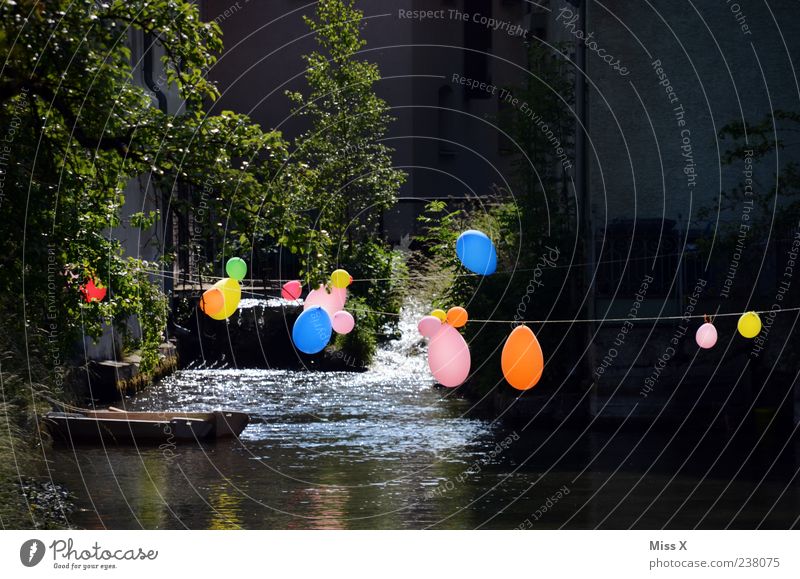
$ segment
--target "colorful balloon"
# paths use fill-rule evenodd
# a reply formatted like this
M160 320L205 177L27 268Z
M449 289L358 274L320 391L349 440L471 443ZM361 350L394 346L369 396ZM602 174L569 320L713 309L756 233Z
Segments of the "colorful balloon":
M89 279L80 289L84 296L86 302L90 303L94 301L102 301L105 297L107 292L107 288L96 285L93 279Z
M319 306L314 306L302 312L295 321L292 331L292 338L294 343L298 350L307 354L315 354L323 350L330 340L332 330L331 319L324 309Z
M456 245L456 253L461 262L466 268L474 273L481 275L488 275L496 272L497 260L497 256L495 248L490 238L485 234L476 230L468 230L461 234L457 240Z
M544 367L544 361L541 347L532 330L526 326L518 326L510 334L503 348L501 359L501 366L505 378L512 387L519 390L527 390L535 386L541 378Z
M418 330L422 336L430 338L441 328L442 322L439 318L432 316L425 316L418 322Z
M229 277L237 281L242 281L247 273L247 266L244 260L238 257L233 257L228 260L226 264L226 272Z
M434 309L431 313L430 315L437 318L438 319L442 322L445 322L446 320L447 315L445 311L441 309Z
M220 310L213 313L207 313L210 317L217 320L221 320L229 318L237 309L241 298L241 288L237 280L230 278L222 278L211 287L220 291L223 297L223 306Z
M762 324L759 315L755 312L751 311L743 314L739 319L737 326L739 333L746 338L753 338L758 335L762 328Z
M200 310L210 316L219 313L224 307L224 295L220 289L212 287L204 292L201 297L199 304Z
M430 340L428 351L428 360L430 369L437 382L447 387L453 388L458 386L466 380L469 374L471 364L470 353L467 343L456 329L447 324L441 324L439 330L434 333Z
M466 310L463 307L457 306L448 310L446 316L446 322L455 328L459 328L463 326L467 323L468 319L468 315Z
M294 301L300 298L302 291L302 286L301 282L297 280L293 280L285 283L282 287L281 292L281 297L288 301Z
M710 322L706 322L699 327L696 333L696 341L699 347L705 349L710 349L716 344L718 337L717 331L714 325Z
M346 301L347 293L347 289L333 287L329 293L324 285L320 284L319 288L310 292L304 301L304 311L315 306L321 306L328 314L331 319L337 311L343 310Z
M336 269L331 275L331 280L333 287L342 289L348 287L352 282L352 278L348 272L342 269Z
M353 330L355 323L353 316L348 312L343 310L335 313L332 319L332 327L335 332L339 334L347 334Z

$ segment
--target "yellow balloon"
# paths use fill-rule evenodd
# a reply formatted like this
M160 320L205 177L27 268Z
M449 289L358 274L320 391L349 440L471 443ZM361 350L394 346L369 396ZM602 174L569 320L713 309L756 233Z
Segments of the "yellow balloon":
M332 285L337 288L345 288L349 286L351 282L351 277L349 273L345 270L341 269L336 269L331 275Z
M762 323L758 314L751 311L743 314L739 319L737 326L739 333L746 338L753 338L758 335L762 328Z
M230 278L224 278L215 283L213 287L218 289L222 292L224 301L224 306L218 311L213 314L209 314L213 319L220 320L227 319L237 310L241 297L241 286L237 280Z
M439 319L440 321L445 322L447 317L447 315L445 311L441 309L436 309L432 311L430 315L435 317Z

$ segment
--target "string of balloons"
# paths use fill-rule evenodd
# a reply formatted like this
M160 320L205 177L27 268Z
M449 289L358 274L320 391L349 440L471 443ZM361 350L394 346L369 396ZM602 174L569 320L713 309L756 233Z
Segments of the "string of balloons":
M506 381L514 388L522 391L534 388L544 373L544 355L537 337L527 324L555 324L635 322L653 322L704 318L704 323L696 330L695 341L701 349L710 349L717 343L718 335L712 318L707 315L683 315L627 318L561 319L525 320L473 319L478 323L509 323L515 326L506 340L501 354L501 368ZM354 279L347 271L338 268L330 276L329 282L311 290L303 301L303 311L295 320L292 330L292 341L300 352L311 355L319 353L329 344L333 333L348 334L355 326L355 317L345 309L348 287L355 282L387 281L393 278ZM456 305L447 311L436 309L418 321L418 332L429 340L428 363L434 378L442 385L453 388L463 384L469 376L471 365L469 346L458 330L467 324L469 317L465 308ZM238 308L242 294L241 282L246 281L247 266L243 259L234 257L227 261L225 269L228 277L219 280L202 293L198 307L210 317L217 320L228 319ZM514 273L530 270L518 269L508 272L497 272L497 252L490 238L481 231L467 230L459 236L455 245L455 253L460 263L469 273L456 275L487 276L499 273ZM738 316L737 329L744 338L753 339L761 332L762 324L759 314L800 311L800 306L775 310L718 313L714 317ZM248 280L282 282L281 297L289 301L300 301L304 285L298 280L254 280ZM105 295L105 288L99 290L91 279L83 289L87 301L102 300ZM353 311L363 311L392 317L400 314L355 307ZM451 277L451 274L416 276L416 279ZM596 264L569 264L564 267Z
M548 265L548 269L570 269L595 265L603 265L661 259L683 255L682 253L665 254L634 257L624 259L600 260L593 262ZM197 273L186 273L174 274L148 270L148 274L157 277L174 281L187 280L201 285L203 281L215 277ZM406 277L410 280L446 279L453 277L476 277L480 275L472 272L463 272L459 273L427 274L410 274ZM239 282L258 283L274 283L279 284L294 281L295 278L244 278ZM507 275L535 271L541 267L517 268L510 270L499 271L493 272L497 275ZM396 277L357 278L352 279L352 283L367 283L396 280Z

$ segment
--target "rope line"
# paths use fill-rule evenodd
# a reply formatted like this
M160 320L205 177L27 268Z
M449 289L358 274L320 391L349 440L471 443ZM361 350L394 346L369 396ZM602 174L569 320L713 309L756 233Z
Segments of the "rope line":
M517 268L512 270L496 271L491 275L503 275L547 269L567 269L583 267L590 265L600 265L659 259L684 255L692 252L684 252L661 255L634 257L626 259L606 260L591 262L539 266L531 268ZM219 276L191 273L178 275L147 270L143 270L151 276L175 280L188 279L190 283L195 282L202 283L204 278L218 280ZM471 273L437 274L421 275L417 274L406 276L411 280L442 279L447 279L451 277L480 277L481 274ZM241 282L259 283L266 282L274 282L278 283L296 280L298 278L242 278ZM384 277L382 278L354 278L352 283L361 282L368 282L391 281L397 277Z
M584 319L528 320L469 319L468 322L489 323L510 323L533 324L546 324L551 323L564 324L587 323L622 322L640 322L673 320L704 319L708 316L712 320L719 317L727 317L740 316L746 313L752 312L758 314L796 312L800 311L800 307L794 307L792 308L783 308L779 310L750 310L742 312L732 312L717 314L709 316L705 314L682 316L642 317L630 318L606 318ZM401 315L393 312L383 312L375 310L370 310L366 308L353 308L353 311L362 311L382 315L398 317Z

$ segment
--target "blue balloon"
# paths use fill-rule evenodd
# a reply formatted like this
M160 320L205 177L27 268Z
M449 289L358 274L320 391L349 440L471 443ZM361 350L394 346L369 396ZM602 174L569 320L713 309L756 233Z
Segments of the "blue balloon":
M294 343L298 350L307 354L315 354L323 350L330 340L332 331L332 325L330 317L324 309L319 306L315 306L306 310L299 315L294 324L292 331L292 338Z
M496 272L497 262L497 254L491 239L485 234L476 230L469 230L462 233L457 240L456 245L456 253L461 262L466 268L474 273L482 275L488 275Z

